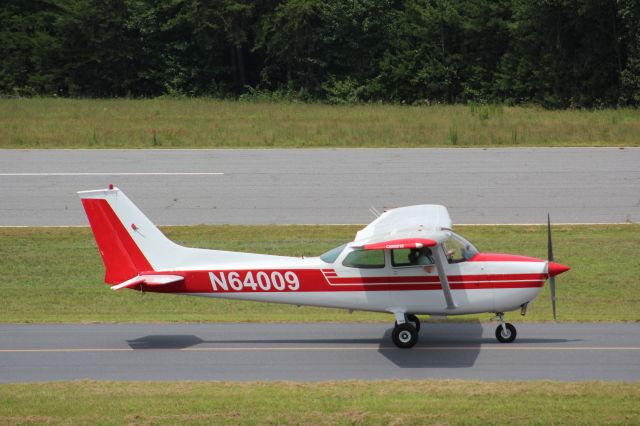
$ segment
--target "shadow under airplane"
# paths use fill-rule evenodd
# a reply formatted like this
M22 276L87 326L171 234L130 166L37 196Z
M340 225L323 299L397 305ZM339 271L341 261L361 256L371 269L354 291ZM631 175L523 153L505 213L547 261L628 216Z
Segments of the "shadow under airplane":
M392 342L391 336L392 328L387 328L381 338L346 339L336 338L312 339L264 339L204 340L194 335L149 335L126 341L133 350L177 350L189 348L204 344L227 345L236 345L240 351L243 346L250 344L254 347L262 345L298 345L302 349L313 350L314 345L380 345L376 351L400 368L467 368L474 365L483 345L505 345L497 342L493 336L483 337L483 325L478 321L459 323L422 323L420 342L413 349L399 349ZM563 343L577 340L520 338L515 342L508 345L529 344L546 344Z

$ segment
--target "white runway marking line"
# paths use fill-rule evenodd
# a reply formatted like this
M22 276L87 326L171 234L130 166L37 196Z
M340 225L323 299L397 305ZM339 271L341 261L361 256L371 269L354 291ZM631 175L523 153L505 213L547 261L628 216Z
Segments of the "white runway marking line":
M26 177L33 176L37 177L50 176L196 176L219 175L224 175L224 172L85 172L75 172L71 173L61 172L59 173L0 173L0 176L9 177L13 176L16 177Z
M77 352L111 352L154 351L207 352L234 352L243 351L252 352L275 351L359 351L382 350L394 350L410 352L415 351L476 351L480 350L499 351L639 351L640 347L574 347L524 346L449 346L415 347L408 350L398 348L394 346L369 346L307 347L199 347L177 349L169 348L146 348L142 349L126 348L76 348L22 349L0 349L0 353L54 353Z

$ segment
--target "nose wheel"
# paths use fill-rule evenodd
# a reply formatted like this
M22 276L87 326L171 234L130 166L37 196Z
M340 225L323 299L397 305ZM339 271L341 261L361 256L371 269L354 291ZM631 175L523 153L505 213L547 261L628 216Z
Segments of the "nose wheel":
M517 335L516 328L510 323L505 323L503 328L503 325L498 325L495 332L496 337L499 342L504 343L510 343L514 341Z
M504 323L504 313L498 313L497 317L500 323L496 328L495 335L497 339L500 343L509 343L513 342L516 338L517 334L515 326L510 323Z

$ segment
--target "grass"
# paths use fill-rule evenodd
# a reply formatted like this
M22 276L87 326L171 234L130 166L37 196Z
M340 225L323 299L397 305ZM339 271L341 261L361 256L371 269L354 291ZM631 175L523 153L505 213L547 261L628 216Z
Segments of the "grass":
M637 424L640 420L640 383L585 382L565 383L544 381L522 382L411 381L353 381L306 383L271 382L102 382L81 381L44 384L0 384L0 423L7 424L245 424L469 424L477 425L496 424Z
M3 272L2 295L0 299L0 322L10 323L115 322L147 322L222 321L277 322L336 321L352 322L389 320L388 315L307 307L174 296L127 291L113 292L103 282L104 269L89 228L0 228L0 268ZM571 266L573 270L558 277L558 311L560 321L640 321L638 277L640 273L640 224L604 225L555 226L554 231L554 245L556 260ZM351 239L359 226L197 226L162 228L170 238L185 245L274 254L314 256ZM546 229L539 226L470 226L457 228L483 251L518 253L546 258ZM524 321L543 321L551 319L548 287L530 307ZM522 321L516 313L508 315L509 320ZM472 318L489 319L488 314Z
M32 99L0 99L0 148L189 148L356 147L495 147L518 146L640 146L640 109L550 111L534 107L506 107L493 105L421 106L366 105L344 106L286 103L247 103L196 98L137 100L123 99L107 100L36 98Z

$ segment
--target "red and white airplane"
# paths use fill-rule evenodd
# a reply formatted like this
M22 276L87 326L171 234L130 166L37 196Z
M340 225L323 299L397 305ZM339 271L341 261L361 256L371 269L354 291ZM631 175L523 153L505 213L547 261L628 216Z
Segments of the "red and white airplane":
M539 294L546 280L550 279L554 317L555 313L555 276L571 269L553 261L549 223L549 260L507 254L481 253L469 242L451 230L452 223L446 207L438 205L419 205L388 210L356 234L354 241L335 248L318 257L303 258L189 248L172 243L119 189L110 185L109 189L79 192L106 269L105 281L114 291L126 288L154 292L392 313L396 317L392 336L394 344L401 348L409 348L417 344L420 327L419 314L443 316L494 312L500 323L495 331L499 342L512 342L516 337L516 327L504 321L504 312L520 309L524 316L528 304Z

